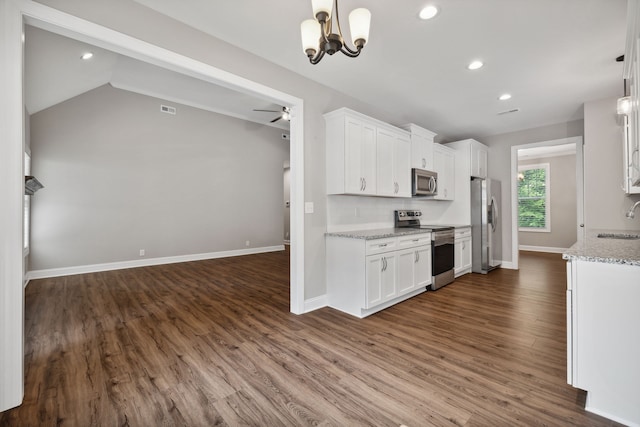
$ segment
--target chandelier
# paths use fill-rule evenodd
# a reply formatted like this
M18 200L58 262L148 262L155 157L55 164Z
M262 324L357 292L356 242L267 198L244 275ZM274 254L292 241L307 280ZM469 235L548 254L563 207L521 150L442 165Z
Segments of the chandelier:
M337 0L312 0L312 6L315 19L309 19L302 22L301 31L303 50L312 64L317 64L327 54L332 55L339 51L349 57L357 57L368 40L371 16L370 10L363 8L354 9L349 15L349 23L352 42L356 49L352 49L345 43L340 26ZM338 33L334 33L332 11L335 11L335 25Z

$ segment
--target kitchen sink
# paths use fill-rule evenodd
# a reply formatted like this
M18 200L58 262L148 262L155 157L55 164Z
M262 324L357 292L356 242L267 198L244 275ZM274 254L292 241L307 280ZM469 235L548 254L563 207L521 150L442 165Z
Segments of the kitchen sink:
M596 236L599 238L613 239L630 240L636 240L640 239L640 235L636 234L613 233L600 233Z

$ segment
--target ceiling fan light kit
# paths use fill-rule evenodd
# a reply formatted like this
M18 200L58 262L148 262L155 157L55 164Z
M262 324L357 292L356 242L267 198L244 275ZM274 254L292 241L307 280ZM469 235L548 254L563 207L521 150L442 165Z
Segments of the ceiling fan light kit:
M339 51L349 57L357 57L367 42L369 35L371 16L370 10L363 8L354 9L349 15L349 23L352 40L355 49L350 48L344 41L339 20L338 0L312 0L312 6L315 19L309 19L301 22L301 29L302 47L311 64L317 64L327 54L332 55ZM334 21L332 12L335 12L335 25L338 33L333 32Z

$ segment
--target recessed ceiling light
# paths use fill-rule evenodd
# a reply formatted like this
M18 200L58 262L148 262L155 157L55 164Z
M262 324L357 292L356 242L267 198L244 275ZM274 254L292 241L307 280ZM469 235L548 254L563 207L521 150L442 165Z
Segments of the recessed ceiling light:
M504 101L510 99L511 99L512 95L508 93L507 93L500 95L498 98L499 100Z
M474 61L473 61L466 67L470 70L476 70L480 68L484 65L482 61L476 60Z
M425 7L420 11L419 16L421 19L426 20L430 19L436 16L438 12L438 8L436 6L430 5Z
M91 52L87 52L82 54L81 59L86 60L91 59L93 57L93 53Z

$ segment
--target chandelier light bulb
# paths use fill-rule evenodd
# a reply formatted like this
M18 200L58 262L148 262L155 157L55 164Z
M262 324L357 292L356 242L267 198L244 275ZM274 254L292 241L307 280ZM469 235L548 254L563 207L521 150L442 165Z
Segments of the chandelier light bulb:
M321 27L318 21L314 19L309 19L301 22L301 34L303 51L308 55L309 51L313 51L311 55L315 55L319 48L319 40L321 36Z
M369 10L364 8L356 8L349 15L349 22L353 45L354 44L357 48L360 43L362 48L366 43L368 41L370 28L371 14Z
M325 13L328 15L328 19L330 19L332 15L333 0L312 0L313 17L317 17L318 13Z

